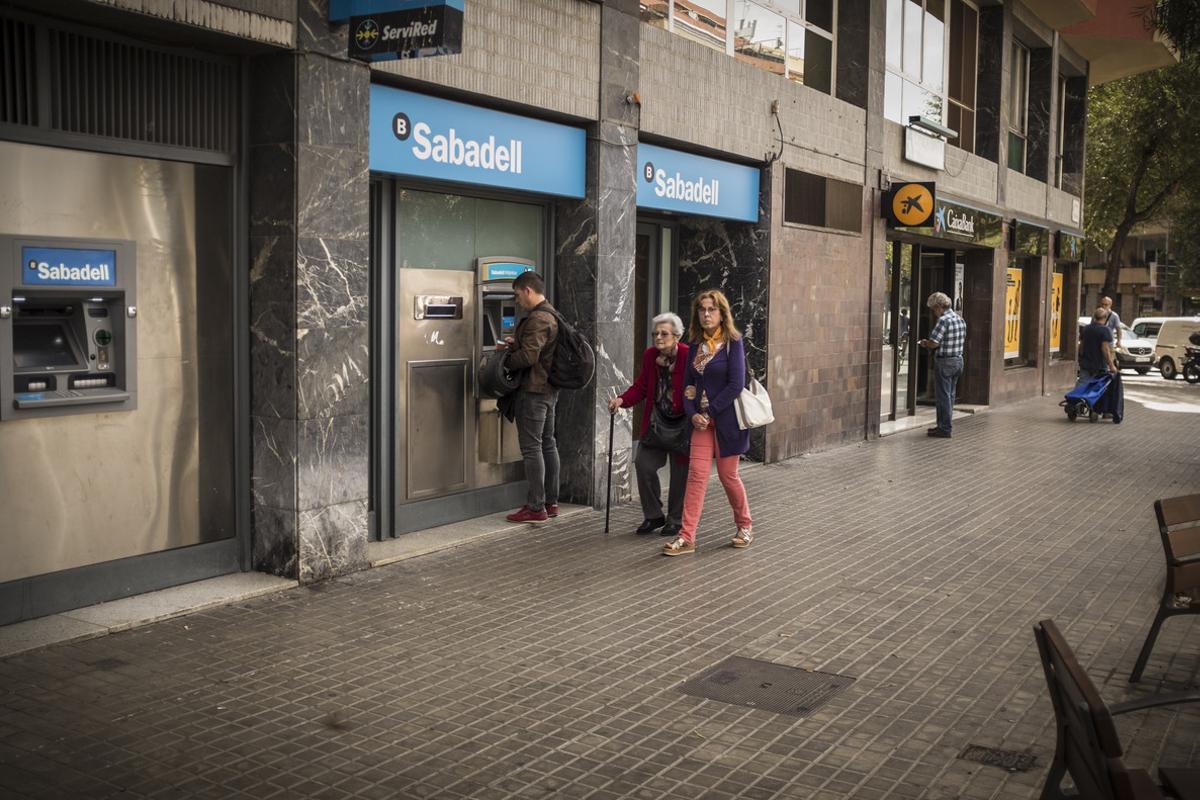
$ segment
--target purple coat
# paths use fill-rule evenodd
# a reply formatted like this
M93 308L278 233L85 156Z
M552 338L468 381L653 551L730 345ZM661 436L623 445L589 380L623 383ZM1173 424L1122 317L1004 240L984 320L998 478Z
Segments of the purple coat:
M699 412L699 399L702 390L709 400L708 412L714 424L719 453L721 457L744 454L749 450L750 440L749 431L739 428L733 403L746 385L746 362L744 342L741 338L727 343L708 363L702 375L694 369L694 354L699 351L700 343L691 343L687 374L685 380L684 409L689 417ZM696 387L691 393L686 387Z

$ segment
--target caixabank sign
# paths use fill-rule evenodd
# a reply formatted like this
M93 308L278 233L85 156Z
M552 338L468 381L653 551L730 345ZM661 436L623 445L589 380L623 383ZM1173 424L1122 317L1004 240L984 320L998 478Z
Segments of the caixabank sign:
M372 85L370 101L369 162L371 171L578 198L584 196L586 137L582 129L491 110L381 85Z
M637 204L639 208L654 209L685 214L708 216L757 223L759 199L759 169L646 144L639 142L637 156L639 171L637 186Z
M377 61L454 54L462 52L464 0L343 0L338 4L336 10L331 6L331 16L349 14L348 54L353 58L365 61Z

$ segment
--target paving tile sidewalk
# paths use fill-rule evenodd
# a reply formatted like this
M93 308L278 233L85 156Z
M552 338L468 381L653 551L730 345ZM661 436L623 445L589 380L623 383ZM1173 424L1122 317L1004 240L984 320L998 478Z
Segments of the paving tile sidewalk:
M1200 490L1200 390L1155 379L1131 379L1126 423L1068 424L1051 397L956 421L953 441L933 440L915 431L747 472L757 537L748 551L725 547L732 530L719 485L712 484L697 555L668 559L656 555L661 538L602 533L602 514L590 514L292 591L0 661L0 794L7 797L488 798L1036 798L1054 745L1053 719L1031 632L1033 621L1054 617L1108 701L1200 683L1200 623L1183 617L1168 621L1137 692L1125 683L1161 590L1162 560L1151 504L1154 498ZM850 676L855 684L807 718L782 716L680 694L678 685L733 654ZM1120 729L1134 765L1200 765L1200 708L1157 710L1121 719ZM1039 761L1033 772L1011 773L958 759L968 743L1031 752ZM614 530L631 530L640 515L628 506L614 511Z

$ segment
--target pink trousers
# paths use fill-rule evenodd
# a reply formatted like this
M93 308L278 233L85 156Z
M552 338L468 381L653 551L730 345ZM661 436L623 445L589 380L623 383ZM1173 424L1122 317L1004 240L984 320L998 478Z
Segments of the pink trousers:
M719 457L714 428L710 426L707 430L693 430L690 447L689 473L683 507L680 536L690 543L694 543L696 530L702 514L707 486L714 458L717 464L718 477L724 489L732 510L735 523L739 528L750 528L752 521L746 493L738 472L739 455Z

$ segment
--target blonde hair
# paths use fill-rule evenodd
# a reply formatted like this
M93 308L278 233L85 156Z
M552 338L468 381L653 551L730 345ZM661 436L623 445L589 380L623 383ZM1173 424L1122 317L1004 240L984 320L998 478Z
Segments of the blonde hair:
M693 300L688 332L689 341L698 342L703 338L703 328L699 320L699 312L702 300L711 299L720 312L721 317L720 328L723 339L729 341L740 339L741 335L734 324L728 299L720 290L712 289L700 292Z

